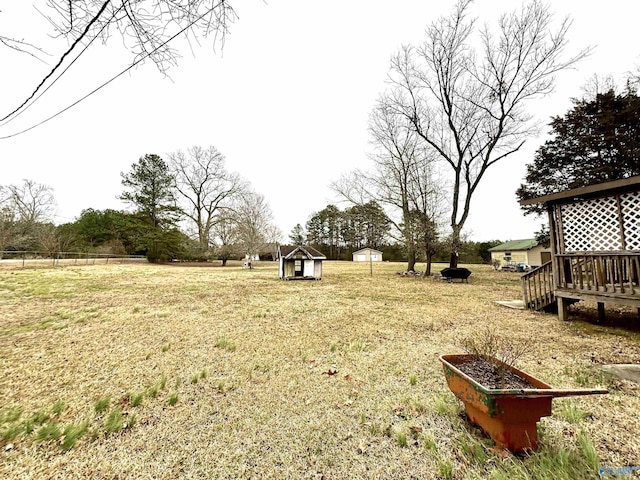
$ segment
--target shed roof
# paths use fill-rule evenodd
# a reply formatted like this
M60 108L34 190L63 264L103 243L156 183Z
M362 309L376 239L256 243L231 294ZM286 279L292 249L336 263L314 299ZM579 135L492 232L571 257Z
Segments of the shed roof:
M631 190L640 186L640 176L635 176L627 178L568 190L560 192L530 199L520 201L520 205L527 205L541 203L553 204L554 203L566 203L574 199L578 199L596 197L609 192L616 191L621 191Z
M509 241L494 247L488 249L488 251L516 251L529 250L533 248L540 243L535 239L522 239L520 240L515 240Z
M322 253L314 248L309 246L289 245L280 245L278 248L278 257L286 259L292 259L296 258L296 254L299 252L303 254L307 259L320 260L325 260L326 256Z
M359 250L353 252L353 254L356 254L367 251L378 253L381 254L384 252L368 247L366 247Z

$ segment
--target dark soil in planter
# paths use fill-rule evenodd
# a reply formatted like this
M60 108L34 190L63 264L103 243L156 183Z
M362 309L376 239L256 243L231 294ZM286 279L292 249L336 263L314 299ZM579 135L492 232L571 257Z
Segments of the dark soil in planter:
M509 370L502 369L490 362L480 358L461 363L456 365L457 368L480 384L489 389L527 389L538 388L525 379L514 373Z

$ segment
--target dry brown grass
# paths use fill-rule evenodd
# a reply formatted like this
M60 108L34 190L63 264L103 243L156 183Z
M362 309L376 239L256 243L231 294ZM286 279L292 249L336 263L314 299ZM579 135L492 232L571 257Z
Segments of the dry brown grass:
M448 284L429 279L397 277L402 264L375 265L372 278L366 265L347 262L325 262L322 282L281 282L275 264L263 263L251 271L237 267L215 268L138 265L75 266L0 270L0 421L0 478L322 478L533 478L555 466L569 478L597 478L597 461L586 459L581 439L590 439L603 466L640 465L640 438L628 432L640 432L640 392L635 384L604 378L595 367L596 362L640 362L639 334L630 328L599 327L580 321L560 323L555 316L496 307L494 301L520 297L519 276L474 265L469 284ZM461 351L454 338L490 324L514 338L535 340L532 351L519 364L522 369L558 387L604 384L614 388L609 395L554 401L554 416L540 422L541 450L527 459L505 456L491 448L492 443L460 415L461 407L446 386L437 355ZM42 440L22 428L39 412L61 427L88 424L87 432L68 451L60 447L65 438ZM121 413L122 428L111 434L106 423L110 415ZM96 401L109 396L108 410L96 412ZM55 401L63 400L65 408L57 415L50 412ZM573 466L561 466L566 451Z

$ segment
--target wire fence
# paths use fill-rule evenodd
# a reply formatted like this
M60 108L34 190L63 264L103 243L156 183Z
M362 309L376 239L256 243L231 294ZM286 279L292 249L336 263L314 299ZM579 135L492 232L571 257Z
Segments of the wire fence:
M146 257L141 255L126 255L104 254L85 252L57 252L27 251L0 251L0 265L25 267L33 265L78 265L115 264L147 262Z

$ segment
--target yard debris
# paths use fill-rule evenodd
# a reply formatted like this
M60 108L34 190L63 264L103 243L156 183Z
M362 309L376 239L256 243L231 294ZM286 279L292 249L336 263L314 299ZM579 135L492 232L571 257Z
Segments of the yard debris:
M321 373L324 375L332 376L337 374L338 372L337 370L333 370L329 369L328 371Z

